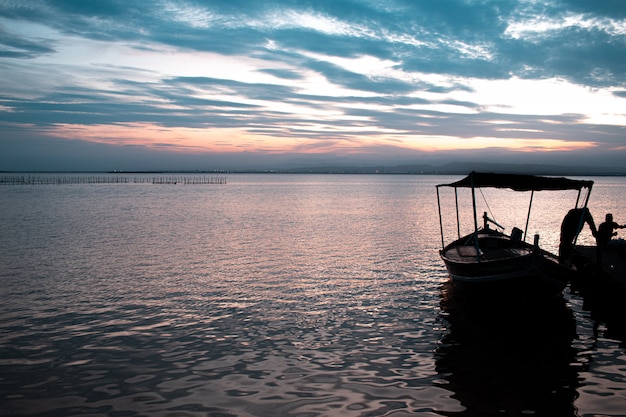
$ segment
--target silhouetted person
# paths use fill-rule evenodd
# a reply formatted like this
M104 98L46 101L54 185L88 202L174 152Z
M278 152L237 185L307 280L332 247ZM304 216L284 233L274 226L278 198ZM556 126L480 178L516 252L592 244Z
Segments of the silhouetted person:
M588 224L595 238L597 234L597 230L592 216L587 207L583 208L576 208L569 211L564 218L561 225L561 230L559 250L559 258L561 262L568 261L574 250L574 242L586 222Z
M626 228L626 225L620 225L613 221L613 217L611 213L607 213L605 218L605 222L601 223L598 228L596 239L597 245L597 261L599 266L602 267L602 254L605 249L613 236L617 235L616 229Z

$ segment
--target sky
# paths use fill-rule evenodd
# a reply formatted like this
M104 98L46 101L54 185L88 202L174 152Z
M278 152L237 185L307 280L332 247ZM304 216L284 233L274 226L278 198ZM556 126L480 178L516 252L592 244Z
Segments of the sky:
M626 169L626 0L306 0L188 0L0 0L0 171L63 170L176 170L263 169L346 164L356 165L441 164L454 161L477 161L614 167Z

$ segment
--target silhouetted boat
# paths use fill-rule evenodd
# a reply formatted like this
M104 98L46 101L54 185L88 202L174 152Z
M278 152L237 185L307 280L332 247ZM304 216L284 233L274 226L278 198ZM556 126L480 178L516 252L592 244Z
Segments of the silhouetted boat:
M476 190L482 188L498 188L531 193L526 228L532 208L532 201L535 191L552 190L578 190L578 196L575 207L579 206L583 190L588 191L580 207L587 207L593 181L587 181L529 175L480 173L472 172L466 177L454 183L436 185L439 211L442 245L441 256L449 272L453 282L459 288L480 293L506 293L538 295L557 295L561 293L576 271L575 266L559 261L558 256L539 247L539 235L535 235L533 244L525 242L526 232L514 227L509 235L491 228L489 224L494 224L497 228L504 229L484 212L482 228L479 224L476 205ZM455 191L458 239L446 245L444 239L440 194L439 187L452 187ZM458 198L457 192L459 188L471 189L473 210L474 231L461 237Z

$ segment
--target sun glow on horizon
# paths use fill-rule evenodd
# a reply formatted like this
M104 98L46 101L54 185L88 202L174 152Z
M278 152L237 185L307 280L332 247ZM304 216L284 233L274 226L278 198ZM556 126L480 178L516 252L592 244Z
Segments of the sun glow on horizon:
M285 153L295 152L304 153L344 153L353 154L362 148L364 153L370 153L378 147L394 147L426 152L459 150L500 149L522 152L542 152L582 150L594 148L598 145L593 142L580 142L557 139L533 139L482 137L461 138L452 136L418 135L407 136L385 131L356 136L342 135L337 132L326 132L326 135L294 137L278 130L251 132L241 128L210 128L166 127L145 123L132 123L109 125L77 125L59 124L43 131L50 136L118 146L131 146L191 153L223 153L238 152Z

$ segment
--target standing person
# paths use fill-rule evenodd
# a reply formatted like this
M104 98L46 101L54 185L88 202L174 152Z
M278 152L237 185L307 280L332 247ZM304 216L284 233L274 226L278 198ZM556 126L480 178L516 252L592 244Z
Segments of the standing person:
M599 225L597 234L596 238L597 246L597 261L599 266L602 267L602 254L605 249L613 236L617 235L616 229L626 228L626 225L620 225L613 221L613 215L609 212L605 217L605 221Z
M574 243L586 222L589 226L593 236L596 237L597 231L593 218L588 208L584 207L585 208L576 208L569 211L564 218L561 225L561 230L559 250L559 258L562 263L568 261L574 250Z

